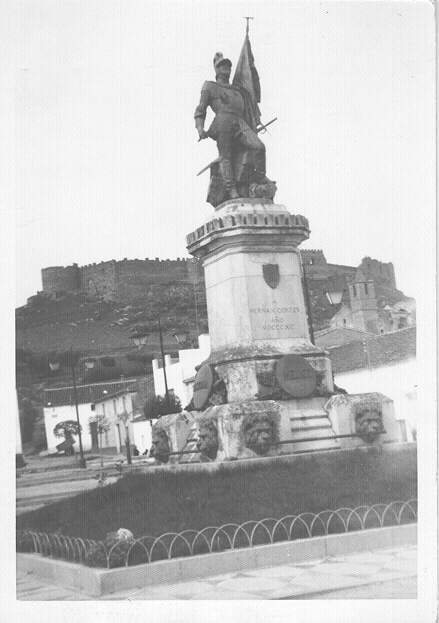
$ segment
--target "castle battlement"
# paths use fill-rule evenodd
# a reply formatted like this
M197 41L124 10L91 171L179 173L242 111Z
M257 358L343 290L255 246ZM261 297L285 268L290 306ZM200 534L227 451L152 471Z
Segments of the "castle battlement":
M99 262L95 262L80 266L73 264L69 266L55 266L43 268L41 272L42 276L42 292L47 293L84 291L90 294L103 296L109 299L116 300L126 294L127 287L134 289L137 282L153 283L158 280L161 284L177 280L193 280L194 266L197 262L192 258L157 258L132 259L124 258L120 260L113 259Z
M124 258L120 260L113 259L79 266L75 263L68 266L50 266L42 269L42 292L48 294L59 292L85 292L92 295L101 296L109 300L121 300L144 293L145 287L156 284L161 286L175 282L202 282L203 272L199 261L191 257L157 258L132 259ZM328 263L322 249L305 249L301 251L302 260L311 279L345 278L349 282L355 281L356 273L361 274L361 280L381 282L396 289L393 263L384 263L369 257L364 257L359 267Z

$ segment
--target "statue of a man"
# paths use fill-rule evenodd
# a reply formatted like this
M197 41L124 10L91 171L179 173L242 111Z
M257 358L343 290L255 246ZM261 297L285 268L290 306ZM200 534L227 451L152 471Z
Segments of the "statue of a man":
M219 170L229 199L234 199L240 196L237 189L237 177L233 164L233 152L236 147L249 152L252 158L254 182L263 185L266 181L266 162L265 147L254 129L245 121L247 103L244 91L237 87L229 84L232 62L219 52L214 55L214 65L216 81L206 81L202 88L200 101L195 111L195 123L200 140L210 137L216 141L219 154ZM204 128L206 113L209 105L215 114L215 118L206 132Z

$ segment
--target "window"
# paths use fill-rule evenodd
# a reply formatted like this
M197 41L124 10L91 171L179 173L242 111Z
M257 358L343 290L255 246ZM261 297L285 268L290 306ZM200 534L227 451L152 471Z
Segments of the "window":
M347 323L347 322L346 318L343 318L343 326L346 327Z
M364 284L365 294L368 295L368 284L366 283Z
M353 296L356 297L357 295L356 290L356 286L354 286L356 285L352 286Z

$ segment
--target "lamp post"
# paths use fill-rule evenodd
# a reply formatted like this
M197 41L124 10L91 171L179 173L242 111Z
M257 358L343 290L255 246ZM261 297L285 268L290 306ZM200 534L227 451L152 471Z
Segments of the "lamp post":
M77 392L76 379L74 366L73 359L73 350L71 347L70 352L70 363L72 376L73 390L77 422L78 426L78 437L79 443L80 457L79 466L82 468L86 468L86 461L84 457L81 429L79 417L79 413Z
M302 270L302 276L303 288L305 300L305 304L308 321L309 330L310 336L310 340L313 345L315 344L314 332L313 327L311 311L311 306L306 273L305 265L300 254L300 258Z
M186 344L186 343L188 340L188 333L183 331L175 331L173 334L178 344Z
M164 379L165 391L166 402L168 409L170 406L169 393L167 380L166 365L163 343L163 336L161 323L160 316L158 316L158 324L159 336L160 348L163 365L163 375ZM148 342L149 333L145 331L136 331L130 338L139 349Z
M131 452L129 432L129 421L130 415L125 409L122 413L117 416L119 420L123 422L125 430L125 444L126 448L127 464L130 465L132 464Z

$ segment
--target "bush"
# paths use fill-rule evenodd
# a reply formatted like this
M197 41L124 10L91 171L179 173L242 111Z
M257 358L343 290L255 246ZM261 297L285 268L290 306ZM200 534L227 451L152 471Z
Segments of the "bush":
M16 535L16 551L18 552L25 553L34 552L34 544L32 536L28 532L24 531L18 531Z
M94 544L87 554L84 561L87 566L92 567L116 568L125 566L127 563L130 565L146 562L146 554L135 547L135 544L133 548L134 539L120 540L115 532L109 532L104 541Z
M309 512L317 513L328 508L354 507L416 497L416 449L414 445L398 446L391 448L313 453L260 461L242 461L221 465L214 471L199 469L192 471L171 471L165 468L130 474L113 484L88 491L69 499L65 499L18 516L17 528L51 532L61 529L61 533L93 539L104 539L108 531L124 526L134 534L155 537L167 532L178 532L188 529L202 529L208 526L219 526L225 523L242 523L246 521Z
M145 403L144 410L145 416L149 419L155 419L165 415L176 413L180 413L182 410L181 404L179 398L173 394L168 395L169 400L162 396L156 396Z

